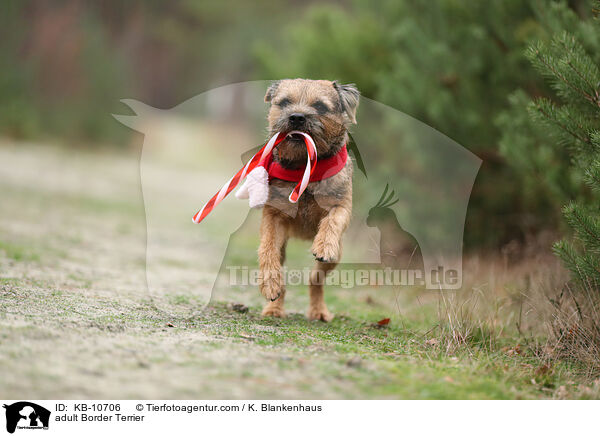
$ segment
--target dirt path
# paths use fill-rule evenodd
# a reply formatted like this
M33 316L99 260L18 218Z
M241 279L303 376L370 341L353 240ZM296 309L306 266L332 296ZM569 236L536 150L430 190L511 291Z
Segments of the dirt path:
M262 301L257 292L249 296L231 288L204 311L182 288L168 297L175 311L168 314L156 309L145 285L145 221L139 181L139 162L136 153L88 152L4 141L0 146L0 373L0 396L4 398L419 398L531 398L564 396L564 385L574 378L567 370L559 369L532 385L537 363L479 349L450 352L423 335L435 325L435 309L422 306L418 315L405 317L395 311L397 294L384 290L373 296L372 290L330 291L327 299L337 318L329 325L307 322L302 314L307 302L306 291L290 293L291 316L283 321L259 318ZM597 396L596 387L572 388L572 396ZM247 313L234 312L226 303L241 300L251 307ZM394 311L389 328L375 328L371 323L387 316ZM409 312L407 299L401 306Z

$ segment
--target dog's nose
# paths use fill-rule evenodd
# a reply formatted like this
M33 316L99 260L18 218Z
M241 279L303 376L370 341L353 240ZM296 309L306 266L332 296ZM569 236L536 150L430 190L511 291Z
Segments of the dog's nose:
M299 127L303 125L305 123L306 119L305 115L301 113L293 113L288 116L290 124L294 127Z

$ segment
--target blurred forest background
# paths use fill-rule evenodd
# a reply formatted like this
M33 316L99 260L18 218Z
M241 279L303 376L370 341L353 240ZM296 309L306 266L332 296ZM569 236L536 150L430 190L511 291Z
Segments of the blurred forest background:
M92 147L102 144L124 145L130 133L109 115L123 111L120 98L134 98L160 108L169 108L205 90L239 81L293 77L326 78L356 83L364 95L396 108L432 126L478 155L484 161L471 198L465 234L467 249L517 247L548 231L553 235L564 230L560 210L568 200L588 195L579 172L571 167L567 149L548 136L528 115L527 103L532 97L553 96L549 85L526 58L526 48L535 41L548 41L558 32L567 31L577 35L592 55L598 57L598 33L590 2L582 0L563 2L506 0L483 2L438 1L434 4L417 1L384 0L375 7L366 0L348 0L327 3L259 1L222 4L184 0L172 2L75 1L5 1L1 18L4 37L0 41L0 80L3 97L0 109L0 134L19 139L50 138L72 145Z

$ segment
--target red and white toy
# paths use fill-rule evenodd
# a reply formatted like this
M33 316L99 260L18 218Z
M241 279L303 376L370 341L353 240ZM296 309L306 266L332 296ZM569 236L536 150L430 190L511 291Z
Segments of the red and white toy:
M300 180L290 194L289 201L295 204L306 188L316 167L317 157L317 150L314 141L308 134L298 131L291 131L284 135L280 132L276 133L252 158L249 162L232 177L193 217L194 223L200 223L214 208L218 204L246 177L246 181L240 188L236 194L236 198L243 199L248 198L250 207L255 208L264 206L268 199L269 185L269 172L264 166L271 167L273 149L289 135L298 134L303 136L307 151L307 164ZM346 151L344 146L344 163L347 157Z

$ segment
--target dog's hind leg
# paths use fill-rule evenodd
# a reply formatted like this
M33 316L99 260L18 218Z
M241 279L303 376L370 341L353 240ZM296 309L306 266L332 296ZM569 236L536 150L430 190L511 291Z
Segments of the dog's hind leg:
M276 300L268 302L268 304L264 307L262 312L262 316L271 316L281 318L285 317L284 302L285 294L286 292L285 285L282 285L281 290L280 296ZM281 248L280 255L280 262L282 266L285 260L286 248L286 242Z
M334 315L330 313L325 303L324 296L324 291L323 287L327 273L335 268L338 262L323 262L317 261L314 268L311 273L309 289L310 297L309 309L307 315L310 320L318 320L328 322L333 319Z

